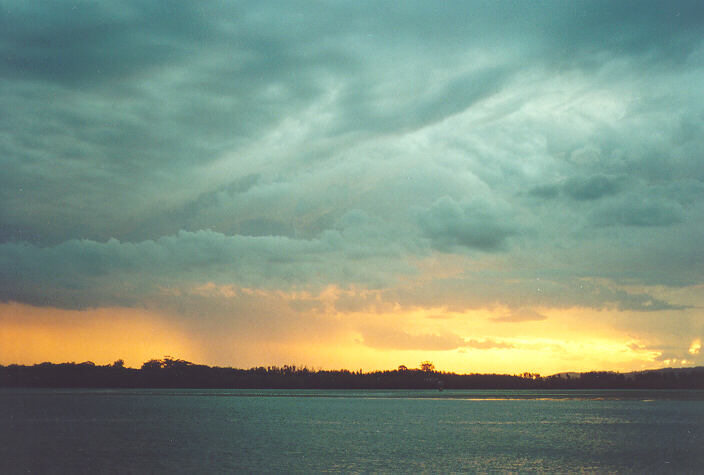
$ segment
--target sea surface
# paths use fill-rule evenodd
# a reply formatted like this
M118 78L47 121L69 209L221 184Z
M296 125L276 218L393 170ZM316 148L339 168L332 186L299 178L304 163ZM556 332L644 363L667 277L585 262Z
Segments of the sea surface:
M704 391L488 391L244 390L94 390L0 389L0 473L209 473L254 472L487 472L496 471L678 473L704 473Z

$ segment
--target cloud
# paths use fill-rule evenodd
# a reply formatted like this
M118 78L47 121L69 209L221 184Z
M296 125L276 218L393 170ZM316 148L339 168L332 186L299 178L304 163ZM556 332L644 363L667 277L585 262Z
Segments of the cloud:
M660 341L654 346L658 351L659 355L656 359L662 364L668 367L691 366L701 366L704 362L701 352L701 338L696 338L692 340L692 334L686 336L678 334L675 338L671 337Z
M562 187L565 193L573 199L580 201L593 200L616 194L620 191L622 180L601 175L597 175L584 178L571 178L566 181Z
M403 287L396 287L385 292L384 298L403 305L407 308L420 307L432 307L441 303L451 312L461 312L474 309L494 308L506 313L492 318L497 322L541 321L541 314L529 309L538 308L568 309L578 307L600 310L614 309L626 312L645 312L682 311L691 306L659 297L648 292L625 288L607 279L569 279L560 275L552 277L526 277L518 278L513 273L511 279L507 279L502 271L485 270L474 272L467 271L460 276L435 279Z
M491 320L496 322L513 323L536 321L541 321L547 319L545 315L528 308L521 308L496 317L492 317Z
M151 68L155 68L182 58L187 54L186 43L211 37L214 32L200 11L185 4L166 9L157 2L81 2L69 5L54 4L43 6L5 3L1 34L3 54L0 69L5 76L37 79L87 87L106 80L129 77Z
M675 225L684 221L684 214L679 205L673 202L657 202L646 199L642 201L635 201L639 199L633 196L632 201L622 201L605 204L593 210L589 216L590 222L596 226L615 226L620 225L640 227L655 227Z
M485 350L490 349L510 349L516 347L513 344L489 339L479 340L470 339L465 341L465 345L470 348L477 349Z
M282 292L343 289L333 308L348 311L396 308L510 309L491 323L540 320L527 309L585 308L653 316L675 311L688 322L694 302L682 300L675 290L704 283L704 257L698 237L704 232L704 193L702 68L704 12L699 2L619 2L514 4L510 2L446 3L439 7L418 1L395 4L366 1L319 4L301 1L186 4L167 8L154 1L82 2L42 5L0 1L0 110L13 111L0 119L0 299L68 308L163 305L197 320L193 306L211 303L225 322L229 304L222 295L193 295L185 290L204 284ZM454 346L456 338L406 327L398 345ZM315 299L295 301L301 313L320 304ZM351 288L377 292L347 294ZM166 299L163 289L181 292ZM282 321L300 314L284 313Z
M560 184L539 185L528 190L527 195L538 198L545 199L553 199L558 197L562 193L573 200L580 201L591 201L617 194L622 190L625 180L621 177L611 177L603 175L594 175L592 176L574 176L569 178Z
M158 286L182 285L191 282L214 281L252 286L271 287L301 285L319 288L335 282L346 283L359 282L369 286L376 282L379 286L397 272L413 272L397 260L398 250L384 246L370 234L345 228L327 232L313 240L293 239L280 236L228 236L212 231L182 232L153 241L123 243L114 239L103 243L87 240L71 240L52 247L41 247L24 243L0 243L0 264L1 299L35 304L75 308L134 303L157 290ZM363 264L366 259L389 260L384 269ZM335 257L342 250L354 264L336 262Z
M458 247L486 251L496 251L505 249L507 238L518 232L500 217L490 204L481 202L459 203L448 197L443 197L419 215L419 223L426 236L430 238L436 249L448 251Z
M429 333L413 334L401 331L377 327L365 327L361 331L365 346L381 349L437 351L449 351L464 348L483 350L496 349L511 349L515 346L510 343L488 339L479 340L475 339L464 339L454 334L433 334Z
M546 199L552 199L558 197L560 193L561 187L557 185L542 185L531 188L528 192L528 195L539 198Z

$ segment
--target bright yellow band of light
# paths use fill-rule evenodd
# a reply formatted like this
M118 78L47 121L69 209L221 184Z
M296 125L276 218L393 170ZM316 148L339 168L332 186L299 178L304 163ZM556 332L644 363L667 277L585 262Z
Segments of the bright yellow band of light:
M393 369L400 365L416 368L422 360L431 360L439 371L517 373L527 371L548 374L564 371L613 370L626 371L663 366L657 359L660 354L609 328L586 324L579 329L573 328L575 321L588 321L585 308L566 311L540 310L548 316L544 321L498 325L491 320L492 312L485 310L457 314L438 308L375 314L361 312L330 316L341 328L324 339L311 340L299 335L291 338L253 339L246 331L200 332L186 324L175 325L175 318L144 309L106 308L78 311L10 303L0 305L0 364L32 364L41 362L92 361L98 364L107 364L122 358L128 366L139 367L144 361L168 355L204 364L245 367L292 364L325 369L345 368L353 370ZM407 348L370 346L361 328L383 324L395 329L402 328L407 335L454 333L467 339L468 345L445 349L419 349ZM688 352L695 354L702 345L694 341Z

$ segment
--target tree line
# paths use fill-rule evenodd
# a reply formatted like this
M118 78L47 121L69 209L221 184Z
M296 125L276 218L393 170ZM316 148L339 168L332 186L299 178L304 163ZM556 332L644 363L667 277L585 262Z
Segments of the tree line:
M437 371L431 362L423 362L419 369L410 369L402 365L397 369L384 371L316 370L286 365L242 369L202 365L167 356L145 362L140 369L127 368L121 359L110 365L97 365L91 362L54 364L49 362L33 365L0 365L0 387L164 388L331 389L583 389L704 389L704 367L659 370L625 373L597 371L573 374L554 375L545 377L529 372L514 375L469 373L465 374Z

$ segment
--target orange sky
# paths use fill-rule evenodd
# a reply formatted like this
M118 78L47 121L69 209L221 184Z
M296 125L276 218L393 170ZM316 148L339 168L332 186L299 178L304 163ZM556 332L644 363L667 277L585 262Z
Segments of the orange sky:
M699 356L700 343L695 340L687 343L690 360L658 361L661 352L649 348L647 341L639 340L604 323L610 316L603 311L596 317L590 309L549 310L539 309L545 320L498 324L493 319L505 313L505 309L484 310L456 313L440 308L400 310L375 314L364 312L330 313L322 317L332 322L332 329L317 335L297 333L272 334L271 338L234 331L204 332L191 322L144 309L106 308L78 311L11 303L0 305L0 364L78 361L90 360L98 364L107 364L121 357L128 366L138 367L146 360L168 355L204 364L241 367L293 364L317 368L390 369L402 364L414 368L423 360L433 360L437 369L442 371L516 373L527 371L549 374L564 371L585 371L597 369L628 371L672 365L689 365Z

